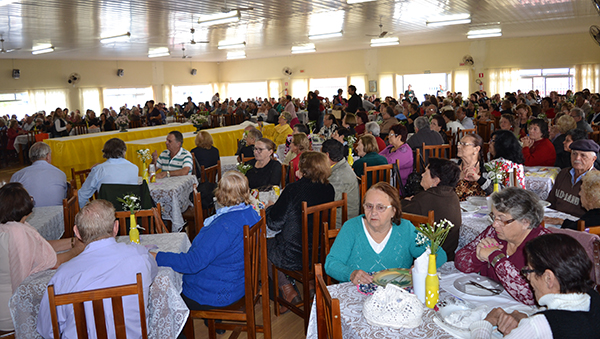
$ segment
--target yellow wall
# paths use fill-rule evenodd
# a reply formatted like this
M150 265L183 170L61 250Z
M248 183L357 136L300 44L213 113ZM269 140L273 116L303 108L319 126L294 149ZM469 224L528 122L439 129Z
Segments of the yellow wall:
M77 108L80 104L78 87L118 88L153 86L156 100L164 101L162 88L166 85L187 85L211 83L242 82L272 80L281 82L280 91L284 89L283 83L289 80L281 74L283 67L290 67L294 73L290 79L338 77L363 74L369 80L379 80L379 74L417 74L425 71L438 72L449 72L466 68L458 66L465 54L473 55L475 66L469 69L472 79L471 88L475 88L475 76L492 68L537 68L570 67L574 64L600 63L600 50L587 33L523 38L501 38L429 45L388 47L320 54L304 54L272 58L228 61L220 63L192 61L125 61L21 60L0 59L0 93L40 88L54 89L59 88L70 89L69 96L71 108ZM67 77L74 72L80 73L82 80L75 88L67 84ZM10 71L14 68L21 69L21 79L13 80ZM125 77L117 77L116 73L119 68L124 69ZM191 67L199 71L195 77L190 74Z

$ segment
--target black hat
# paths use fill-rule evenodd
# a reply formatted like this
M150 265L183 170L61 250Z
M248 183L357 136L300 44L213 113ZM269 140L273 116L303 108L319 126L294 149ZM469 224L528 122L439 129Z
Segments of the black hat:
M595 141L588 139L581 139L583 140L579 140L572 142L568 147L572 150L576 150L581 151L598 153L600 151L600 147Z

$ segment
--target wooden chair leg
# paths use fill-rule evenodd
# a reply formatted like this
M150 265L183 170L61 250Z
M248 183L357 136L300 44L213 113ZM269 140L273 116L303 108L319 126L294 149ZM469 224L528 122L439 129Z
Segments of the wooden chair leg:
M276 265L272 265L272 276L274 292L274 300L275 316L279 317L280 315L280 308L278 300L279 296L278 277L278 272L275 266Z
M194 323L194 319L191 318L191 315L190 315L187 320L185 326L184 324L183 332L187 339L193 339L195 338Z
M216 333L215 320L213 319L207 319L209 334L209 339L216 339Z

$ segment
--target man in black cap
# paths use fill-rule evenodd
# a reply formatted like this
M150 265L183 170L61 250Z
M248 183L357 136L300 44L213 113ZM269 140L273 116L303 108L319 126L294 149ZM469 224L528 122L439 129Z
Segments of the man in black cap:
M571 150L571 163L572 167L565 168L558 174L553 187L548 197L547 201L551 203L550 207L556 210L573 215L579 218L585 213L585 209L582 207L579 195L582 179L589 171L596 171L594 165L600 146L592 140L586 139L574 141L569 147Z

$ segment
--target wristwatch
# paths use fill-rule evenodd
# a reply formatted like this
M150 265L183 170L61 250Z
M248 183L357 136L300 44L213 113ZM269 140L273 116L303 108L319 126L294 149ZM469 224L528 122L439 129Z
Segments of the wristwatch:
M171 176L170 171L165 172L167 173L167 178L170 178Z

